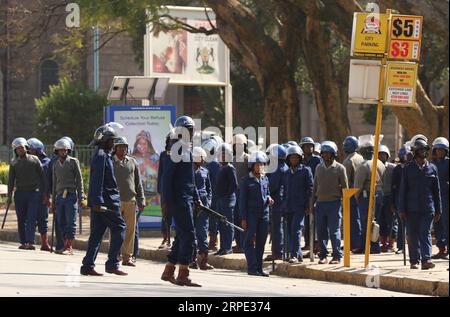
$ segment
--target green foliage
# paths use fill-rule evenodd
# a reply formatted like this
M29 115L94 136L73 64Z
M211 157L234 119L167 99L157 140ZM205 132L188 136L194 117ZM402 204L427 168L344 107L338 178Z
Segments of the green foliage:
M363 111L363 116L365 123L372 125L376 125L377 107L376 105L361 105L359 109ZM383 107L382 112L382 121L383 121L389 118L389 117L392 113L392 111L390 107Z
M81 83L70 83L68 79L62 79L58 85L51 86L49 94L44 94L44 96L35 100L37 108L36 136L45 143L52 143L64 135L69 135L74 139L75 143L82 144L88 144L92 138L93 132L102 122L103 114L103 110L107 103L106 97L86 88Z
M1 162L0 165L0 184L8 184L9 166L9 165L3 162Z
M83 183L83 187L85 194L86 196L88 192L89 180L90 172L90 168L86 166L83 164L81 164L81 168Z

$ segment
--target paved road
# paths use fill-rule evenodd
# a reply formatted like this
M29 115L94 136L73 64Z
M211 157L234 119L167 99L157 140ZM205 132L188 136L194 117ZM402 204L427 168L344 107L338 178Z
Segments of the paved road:
M102 277L88 277L79 275L79 268L84 253L76 250L73 256L58 255L40 251L17 250L17 244L0 242L0 296L124 296L221 296L225 297L232 296L238 297L247 296L257 297L272 296L371 296L413 296L407 294L334 283L272 276L267 278L249 276L244 272L219 269L207 272L199 271L192 272L192 279L204 286L200 288L180 287L160 280L160 275L164 267L162 263L143 260L139 260L137 267L124 269L130 274L126 277L116 276L108 274ZM104 273L105 255L99 254L97 270Z

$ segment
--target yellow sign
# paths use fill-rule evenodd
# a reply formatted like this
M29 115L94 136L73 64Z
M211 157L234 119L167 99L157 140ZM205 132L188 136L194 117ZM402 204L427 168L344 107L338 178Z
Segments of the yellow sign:
M385 94L384 99L384 105L413 107L415 104L416 86L418 67L417 63L401 62L388 62L387 67L387 77Z
M386 49L387 27L387 14L365 13L354 13L352 38L351 53L352 56L372 57L384 57Z
M422 16L394 15L392 15L390 30L390 38L388 58L390 59L403 60L414 60L418 61L420 58L420 53L422 33Z

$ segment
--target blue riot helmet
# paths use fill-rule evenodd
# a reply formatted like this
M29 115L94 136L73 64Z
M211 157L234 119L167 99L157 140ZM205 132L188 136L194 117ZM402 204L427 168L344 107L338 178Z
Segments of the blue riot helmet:
M261 163L266 164L268 160L268 159L265 153L261 151L252 152L248 160L248 167L250 171L252 169L254 164L257 163Z
M31 138L27 140L27 143L30 150L35 150L38 155L45 155L44 149L44 145L39 139L35 138Z
M290 140L292 141L288 141L287 144L290 146L299 146L297 142Z
M91 141L90 146L94 146L98 145L101 146L105 146L109 140L113 140L117 138L118 136L117 132L110 126L108 125L102 125L96 129L93 140Z
M277 144L275 144L271 150L270 153L270 155L275 157L279 160L285 160L287 155L287 151L284 147L284 146Z
M343 146L344 152L347 154L355 153L359 146L359 142L357 138L354 136L348 136L344 139Z
M323 141L321 145L321 151L322 153L327 152L333 154L333 157L336 158L338 154L338 148L334 141Z
M184 127L189 129L193 129L195 125L195 124L192 118L188 116L182 116L178 118L177 118L175 122L175 127Z
M449 153L449 141L444 137L439 137L435 139L432 144L432 149L433 151L437 149L443 149L446 151L446 155L450 154Z
M407 156L410 152L405 145L401 145L403 146L399 149L398 153L398 157L401 162L403 162L407 160Z
M62 139L57 140L54 145L54 153L57 154L59 150L67 150L67 153L71 154L71 143L66 139Z
M300 163L302 161L303 157L303 150L298 146L291 146L287 149L286 154L286 162L289 166L290 164L289 157L292 155L298 155L300 159Z
M69 141L71 145L71 149L74 150L75 144L73 140L69 136L65 136L60 139L65 139Z
M315 142L314 141L311 137L303 137L300 141L299 146L302 147L303 145L310 144L314 146Z

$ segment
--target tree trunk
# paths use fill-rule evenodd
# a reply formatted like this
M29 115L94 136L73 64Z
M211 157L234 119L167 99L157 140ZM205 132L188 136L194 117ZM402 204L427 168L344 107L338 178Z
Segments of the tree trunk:
M218 34L234 54L248 70L252 72L255 76L265 101L265 121L266 127L278 127L280 142L290 139L299 139L300 133L299 103L297 95L294 77L295 68L291 66L279 43L274 40L271 36L267 35L255 15L238 0L204 0L205 4L213 9L216 15Z
M341 141L350 134L350 127L347 115L347 98L343 94L342 84L335 71L331 54L330 33L326 26L321 25L320 21L311 17L307 17L302 40L302 45L308 71L310 77L314 87L315 100L320 119L321 127L324 131L327 139L335 141L341 147Z

